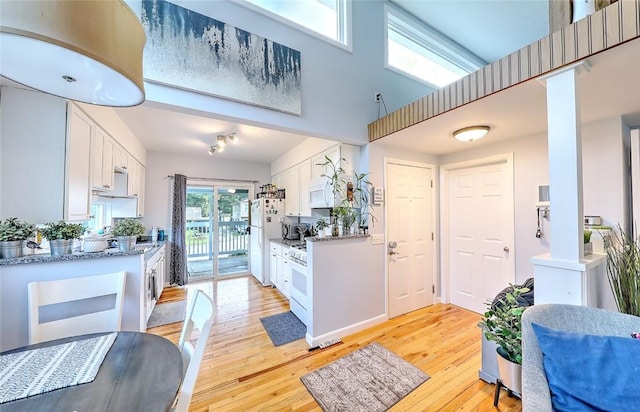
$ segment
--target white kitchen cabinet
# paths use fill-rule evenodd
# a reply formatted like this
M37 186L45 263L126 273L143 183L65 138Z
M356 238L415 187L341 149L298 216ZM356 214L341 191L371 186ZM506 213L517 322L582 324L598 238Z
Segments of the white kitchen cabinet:
M114 186L113 153L115 141L100 127L94 124L94 132L92 136L91 147L91 186L93 190L104 192L111 192Z
M165 250L165 245L162 245L149 260L145 262L145 281L144 279L145 290L144 294L145 298L146 320L148 320L154 307L162 292L164 284Z
M270 242L270 278L271 284L275 286L288 300L290 296L290 290L291 274L290 265L288 259L288 247L276 242Z
M299 200L300 193L299 192L299 170L297 165L282 172L280 176L280 179L282 186L285 190L285 216L299 216L299 209L300 205Z
M2 192L0 199L0 207L3 217L15 216L22 220L35 223L43 223L63 219L65 174L65 152L67 121L67 103L64 99L34 91L2 86L0 94L0 185Z
M119 169L123 172L128 172L129 166L130 156L128 152L119 144L115 144L114 150L114 154L113 158L114 166Z
M146 169L141 163L137 162L137 172L136 174L138 183L137 188L137 216L140 217L144 216L145 194L145 187Z
M95 125L91 119L75 105L69 104L68 120L66 168L66 174L64 216L66 220L77 221L90 219L90 200L91 196L90 183L91 172L90 167L90 144Z
M322 166L327 162L327 158L331 160L333 163L338 164L340 157L340 145L337 145L320 153L312 157L312 178L322 177L322 175L326 175L330 174L330 168L326 166Z
M312 215L309 203L308 193L309 191L309 183L311 179L312 168L311 159L308 159L286 170L279 175L280 184L285 188L285 215L293 217L303 217Z

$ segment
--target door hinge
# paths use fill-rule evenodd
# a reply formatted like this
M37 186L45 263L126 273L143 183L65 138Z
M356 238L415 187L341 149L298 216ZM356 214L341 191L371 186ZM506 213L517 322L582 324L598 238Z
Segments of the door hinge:
M431 180L430 183L431 188L433 188L433 180Z
M431 236L432 241L434 241L434 234L432 231Z
M432 284L432 293L436 294L435 293L435 286L436 285Z

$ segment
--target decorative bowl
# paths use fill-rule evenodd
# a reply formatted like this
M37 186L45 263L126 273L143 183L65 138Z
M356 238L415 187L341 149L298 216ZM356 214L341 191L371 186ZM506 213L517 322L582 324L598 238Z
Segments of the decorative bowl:
M103 252L107 248L108 244L106 238L96 237L91 238L85 238L83 244L83 248L84 252L92 253L97 252Z

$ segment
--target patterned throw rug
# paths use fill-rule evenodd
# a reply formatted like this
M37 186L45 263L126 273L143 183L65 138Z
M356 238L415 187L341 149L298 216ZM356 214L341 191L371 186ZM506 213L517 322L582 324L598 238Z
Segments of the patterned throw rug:
M306 326L291 312L282 313L259 319L261 322L275 347L304 338L306 334Z
M372 343L319 369L301 377L303 383L325 412L341 411L358 412L386 411L420 385L430 378L427 374L377 343Z

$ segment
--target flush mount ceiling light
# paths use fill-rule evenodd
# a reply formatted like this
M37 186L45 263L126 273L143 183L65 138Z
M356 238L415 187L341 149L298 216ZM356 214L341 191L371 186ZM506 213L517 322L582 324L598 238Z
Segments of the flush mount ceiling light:
M489 132L490 128L489 126L472 126L457 130L453 132L453 137L460 141L466 142L470 142L481 138Z
M146 40L143 28L138 18L123 0L86 1L35 0L31 1L1 1L0 6L0 74L8 79L47 93L68 99L97 105L126 107L140 104L145 100L142 65L143 48Z

